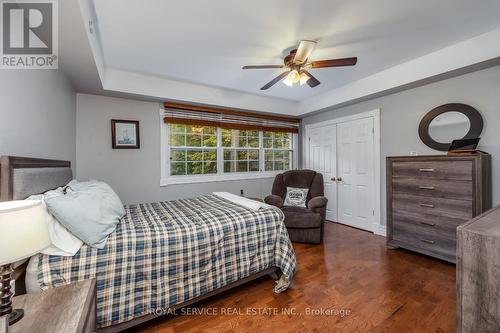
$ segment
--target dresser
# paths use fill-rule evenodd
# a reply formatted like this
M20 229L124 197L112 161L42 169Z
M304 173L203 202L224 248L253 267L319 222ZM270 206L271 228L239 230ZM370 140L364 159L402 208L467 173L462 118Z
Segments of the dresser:
M500 285L500 206L497 207L458 227L457 234L457 332L462 333L489 332L500 332L500 309L499 305Z
M387 157L387 243L390 248L403 248L421 253L451 262L456 262L456 239L457 227L489 209L491 205L491 157L489 154L451 155Z

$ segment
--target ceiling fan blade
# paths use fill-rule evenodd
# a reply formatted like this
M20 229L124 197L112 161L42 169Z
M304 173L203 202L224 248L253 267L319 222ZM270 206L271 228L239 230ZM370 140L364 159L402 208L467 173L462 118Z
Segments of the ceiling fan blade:
M312 88L313 88L319 85L320 83L320 81L318 80L311 74L306 70L302 69L302 73L303 71L309 78L306 83Z
M286 77L290 72L291 71L287 71L282 73L281 74L272 80L261 88L259 89L263 90L266 90L270 88L272 86Z
M338 59L324 60L314 61L310 63L311 68L320 68L333 67L352 66L356 65L357 61L357 57L352 57L350 58L344 58Z
M313 51L315 47L316 43L315 41L303 40L300 43L295 55L293 62L300 65L301 64L305 63Z
M248 66L243 66L242 69L269 69L278 68L282 68L285 66L283 65L246 65Z

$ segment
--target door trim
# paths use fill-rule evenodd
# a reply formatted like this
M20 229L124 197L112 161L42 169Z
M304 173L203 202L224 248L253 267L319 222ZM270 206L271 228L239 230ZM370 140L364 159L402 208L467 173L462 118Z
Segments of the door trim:
M386 236L385 230L385 226L381 224L382 219L381 216L381 159L381 144L380 121L380 109L375 109L371 111L359 113L353 115L331 119L329 120L305 125L304 130L304 134L302 138L302 157L302 166L307 167L309 152L309 144L308 140L311 129L345 122L367 118L373 118L374 128L374 185L373 187L374 191L373 195L374 203L374 218L372 228L372 232L378 235Z

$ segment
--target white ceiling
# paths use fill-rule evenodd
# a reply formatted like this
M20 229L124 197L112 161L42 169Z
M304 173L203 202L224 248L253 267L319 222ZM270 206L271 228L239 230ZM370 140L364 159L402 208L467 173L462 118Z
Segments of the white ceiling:
M231 0L151 0L147 1L127 0L94 1L104 65L108 68L172 79L297 101L338 88L389 68L500 27L500 1L496 0L377 0L314 0L235 1ZM307 86L290 88L280 83L263 93L259 88L281 72L278 70L240 70L244 64L281 64L283 57L291 47L303 39L313 39L319 42L311 59L315 60L354 56L360 58L356 67L310 70L323 84L313 89Z

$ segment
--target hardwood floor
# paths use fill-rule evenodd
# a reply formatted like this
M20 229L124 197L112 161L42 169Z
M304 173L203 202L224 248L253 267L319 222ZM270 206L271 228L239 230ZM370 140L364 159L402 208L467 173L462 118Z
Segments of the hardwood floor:
M385 238L338 224L328 223L325 227L325 239L322 245L294 244L298 263L298 270L291 288L284 293L276 294L271 291L274 285L273 279L265 277L199 304L197 310L212 309L217 315L201 314L167 316L136 328L135 331L151 333L184 332L215 332L222 333L245 332L413 332L455 332L455 266L432 258L402 250L387 250L385 244ZM321 315L322 310L331 312Z

